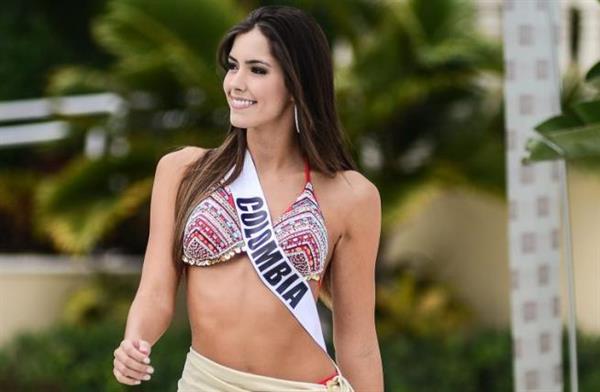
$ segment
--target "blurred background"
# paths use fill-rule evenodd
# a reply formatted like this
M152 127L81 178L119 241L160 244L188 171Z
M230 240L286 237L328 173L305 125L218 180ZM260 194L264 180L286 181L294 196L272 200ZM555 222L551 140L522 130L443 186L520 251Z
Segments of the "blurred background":
M383 200L383 228L377 265L377 322L387 391L511 391L512 379L503 97L502 0L346 0L342 1L168 0L4 0L0 17L0 367L0 391L120 391L129 389L117 383L112 373L113 351L122 338L128 309L136 290L148 236L150 192L156 163L163 154L180 145L218 146L228 127L228 109L215 59L216 46L223 33L256 6L287 3L313 14L327 34L334 58L336 92L341 119L362 172L378 186ZM572 211L581 391L600 391L600 371L594 366L600 356L600 313L597 284L600 273L596 235L600 216L595 207L600 193L599 164L572 164L569 180ZM585 71L600 59L600 4L595 0L561 0L560 58L563 106L597 94L582 82ZM149 391L175 390L190 342L183 292L180 287L177 316L169 329L153 349L153 380L136 388ZM321 306L327 334L331 315Z

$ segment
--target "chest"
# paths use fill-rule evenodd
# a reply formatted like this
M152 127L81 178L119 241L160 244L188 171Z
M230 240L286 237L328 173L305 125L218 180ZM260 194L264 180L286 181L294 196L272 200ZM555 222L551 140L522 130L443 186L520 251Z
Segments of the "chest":
M309 279L315 278L325 269L332 257L337 242L341 236L343 213L339 206L339 200L335 196L335 190L328 181L317 178L312 181L303 182L288 178L279 180L261 179L261 186L277 239L283 250L301 273ZM198 265L210 265L230 259L236 254L245 251L237 209L229 186L222 186L196 206L187 224L184 235L184 261Z
M335 178L331 178L319 172L310 170L310 180L314 196L322 214L327 231L328 243L328 253L326 259L326 265L328 264L335 250L335 246L343 234L346 201L343 192L347 191L339 174ZM288 210L303 189L302 183L306 180L300 173L294 178L261 178L261 184L268 206L271 218L275 220Z

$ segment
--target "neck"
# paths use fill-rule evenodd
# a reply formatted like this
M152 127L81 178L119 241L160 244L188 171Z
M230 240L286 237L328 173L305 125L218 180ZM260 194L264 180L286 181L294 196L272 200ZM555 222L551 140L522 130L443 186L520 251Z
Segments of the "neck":
M247 147L250 152L257 170L259 172L264 175L279 174L288 174L304 167L304 161L298 143L294 128L287 129L283 127L274 126L272 127L250 128L246 130L247 134Z

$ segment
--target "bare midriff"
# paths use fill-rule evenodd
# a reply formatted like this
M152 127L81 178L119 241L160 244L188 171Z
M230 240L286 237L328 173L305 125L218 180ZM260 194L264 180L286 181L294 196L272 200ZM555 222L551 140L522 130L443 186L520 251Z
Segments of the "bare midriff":
M242 253L225 262L206 267L191 266L187 268L187 304L192 336L192 348L201 354L218 363L242 371L272 377L298 381L316 383L335 374L336 369L327 355L297 321L291 313L260 280L246 254ZM318 282L310 279L309 283L314 299L318 294Z

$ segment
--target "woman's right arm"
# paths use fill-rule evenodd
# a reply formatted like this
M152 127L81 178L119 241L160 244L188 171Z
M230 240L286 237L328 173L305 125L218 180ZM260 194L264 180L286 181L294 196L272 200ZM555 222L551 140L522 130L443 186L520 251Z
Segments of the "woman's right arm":
M140 384L140 380L147 380L153 369L148 365L150 349L166 330L172 321L180 275L173 261L171 251L174 238L174 212L177 190L186 166L200 157L198 148L188 147L169 153L159 159L156 169L152 191L150 207L150 224L148 241L143 264L139 287L130 308L123 340L114 352L115 357L113 373L119 382L130 385Z

